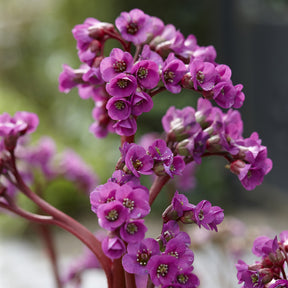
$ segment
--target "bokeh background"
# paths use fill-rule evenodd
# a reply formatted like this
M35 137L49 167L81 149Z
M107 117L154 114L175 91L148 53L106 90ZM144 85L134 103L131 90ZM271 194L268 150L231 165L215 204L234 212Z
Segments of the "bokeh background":
M8 0L0 0L0 110L13 114L18 110L25 110L37 113L41 120L35 139L45 134L55 138L59 150L69 147L75 149L94 169L103 184L113 171L119 155L119 138L112 134L103 140L96 139L88 130L92 122L91 111L93 107L92 101L82 101L74 90L67 95L58 92L58 77L65 63L77 69L80 63L77 57L76 44L71 32L74 26L83 22L89 16L102 21L114 23L116 17L123 11L139 8L148 14L161 18L165 24L172 23L185 35L194 34L201 46L214 45L217 52L217 62L231 66L233 83L243 83L246 100L241 110L244 123L244 134L247 138L253 131L257 131L267 147L274 164L273 170L266 177L262 186L252 191L244 191L237 178L224 168L226 162L221 159L205 160L197 172L197 186L189 196L196 201L206 198L216 205L220 205L230 214L242 213L247 216L246 211L264 212L265 221L273 214L286 209L288 171L287 167L288 119L288 55L288 0L182 0L176 1L148 0L144 1L120 0ZM152 112L140 118L141 132L157 130L161 131L160 119L170 105L181 107L194 104L196 100L186 93L158 95ZM62 183L52 188L57 190L49 200L61 209L74 216L80 217L90 210L86 195L79 196L73 188ZM25 222L13 219L13 226L8 217L0 215L0 234L10 233L14 234L26 232ZM155 206L161 211L168 202L164 194Z

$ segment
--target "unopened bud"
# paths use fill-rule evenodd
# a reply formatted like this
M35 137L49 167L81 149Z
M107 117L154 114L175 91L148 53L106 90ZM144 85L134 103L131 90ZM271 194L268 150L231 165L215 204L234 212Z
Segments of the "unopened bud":
M276 252L275 253L271 253L269 254L269 258L274 265L281 267L283 265L285 258L283 254L282 254L280 250L276 250Z
M162 162L156 162L153 167L153 169L154 173L158 176L162 176L167 175L167 174L165 170Z
M178 214L175 209L174 209L172 205L169 205L165 210L162 215L163 222L166 223L171 220L178 220L179 218Z
M194 84L191 78L191 74L189 73L187 73L182 77L181 82L182 87L188 89L192 89L194 88Z
M230 164L230 168L231 172L237 175L239 175L241 171L241 168L242 170L245 166L247 164L243 161L241 160L237 160L235 161Z
M180 219L181 222L185 224L191 224L195 223L194 218L195 220L194 211L190 210L191 211L185 211L183 215Z
M261 281L263 285L264 283L264 285L269 283L273 278L273 271L271 269L267 268L264 268L259 270L259 274L262 276L261 279L262 277Z
M114 29L114 28L113 24L104 22L100 22L102 23L97 23L97 24L88 28L89 35L90 37L95 39L99 39L104 37L106 33L105 31L113 31Z
M176 149L177 154L183 156L189 156L190 154L189 149L186 147L188 146L190 141L187 139L184 140L177 144Z

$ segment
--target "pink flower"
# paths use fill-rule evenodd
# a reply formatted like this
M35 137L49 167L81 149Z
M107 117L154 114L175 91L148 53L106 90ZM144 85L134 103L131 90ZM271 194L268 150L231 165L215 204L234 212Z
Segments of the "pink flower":
M150 16L145 14L142 10L138 9L134 9L129 12L122 12L115 22L117 28L120 32L123 38L127 41L132 42L136 45L141 44L145 42L148 36L148 34L152 29L152 25Z
M137 82L135 77L131 75L128 75L124 73L120 73L111 79L109 83L106 84L106 90L111 96L120 97L118 98L131 96L136 90L137 86Z
M110 56L105 58L101 61L100 68L101 73L103 78L106 82L109 82L112 78L121 73L126 72L130 72L131 69L133 64L133 59L132 55L128 52L125 52L118 48L115 48L111 50Z

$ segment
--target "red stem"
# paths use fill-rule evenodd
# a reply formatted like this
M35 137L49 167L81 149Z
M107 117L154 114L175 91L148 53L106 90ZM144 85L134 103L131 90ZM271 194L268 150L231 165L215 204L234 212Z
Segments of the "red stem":
M58 263L57 259L57 255L52 235L48 225L42 224L44 225L39 225L39 227L40 233L42 237L46 247L48 257L49 257L53 272L53 273L57 288L61 288L62 286L61 279L60 279Z
M49 218L49 224L54 224L64 229L69 232L75 236L81 241L94 253L101 265L106 275L108 283L108 287L112 288L113 281L111 269L111 261L103 252L101 246L101 242L95 237L93 233L84 226L71 217L56 208L41 198L36 194L32 192L22 179L16 167L15 161L15 157L13 153L11 153L11 158L13 165L13 173L15 177L16 183L16 187L21 191L40 208L49 215L51 215L53 219ZM46 219L36 219L40 223L47 223Z
M149 202L150 206L151 206L158 195L165 184L169 181L170 177L169 175L164 175L166 176L157 176L157 177L154 181L150 189L150 195Z
M138 288L136 287L135 278L135 274L131 274L125 271L125 278L126 288Z
M122 257L118 259L115 259L112 264L112 273L115 280L114 282L113 280L113 284L112 288L122 288L126 287L125 284L125 277L124 270L122 264Z

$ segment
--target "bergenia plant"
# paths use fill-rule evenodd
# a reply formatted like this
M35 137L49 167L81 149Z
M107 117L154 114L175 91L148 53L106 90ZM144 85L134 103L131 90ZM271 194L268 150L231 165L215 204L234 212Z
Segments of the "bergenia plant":
M94 267L101 267L106 275L108 288L180 287L195 288L201 283L194 271L194 254L190 247L191 242L189 234L183 230L184 224L192 224L202 229L218 231L218 227L224 218L223 209L204 199L198 203L190 203L187 197L177 191L182 185L189 189L195 184L193 171L196 165L200 165L203 157L222 156L227 162L226 167L235 174L246 189L251 190L262 183L265 175L272 169L272 162L267 156L267 149L255 131L249 138L243 138L243 123L239 109L244 101L243 85L232 83L231 70L227 65L216 62L216 52L213 46L199 46L194 35L185 36L171 24L164 24L161 19L148 15L137 8L127 12L122 12L113 24L90 18L73 28L72 33L77 42L78 56L82 63L79 68L74 69L65 64L59 78L59 91L67 93L76 86L82 99L91 99L96 105L91 113L94 120L89 129L97 138L105 138L110 132L119 135L119 159L115 160L115 171L106 182L97 186L97 178L76 153L70 150L61 157L55 158L55 147L51 139L43 138L36 148L31 148L26 140L27 135L34 132L39 122L37 115L27 112L18 112L13 116L5 113L0 116L0 211L8 210L33 222L57 225L79 238L87 246L86 258L78 261L67 277L62 278L55 272L58 288L74 280L80 286L80 271ZM91 207L100 226L105 232L100 235L92 233L77 221L46 202L39 191L32 192L32 187L36 188L34 173L37 168L43 174L43 185L60 176L72 181L81 189L89 192ZM237 264L239 281L246 287L263 287L275 279L271 287L288 287L284 269L287 260L286 233L282 232L281 240L261 238L255 242L254 253L263 259L251 267L241 261ZM196 107L187 106L181 109L171 106L162 116L163 132L160 136L156 133L141 137L142 141L135 143L137 129L141 122L141 114L149 112L153 107L154 98L163 91L178 94L184 89L199 95ZM159 229L159 235L156 239L145 236L148 229L144 218L151 213L152 205L164 186L175 177L176 188L170 204L162 215L162 225ZM17 193L22 193L38 206L37 214L21 208L17 201ZM111 38L120 44L107 53L106 43ZM153 180L151 187L143 186L142 175L150 175Z

